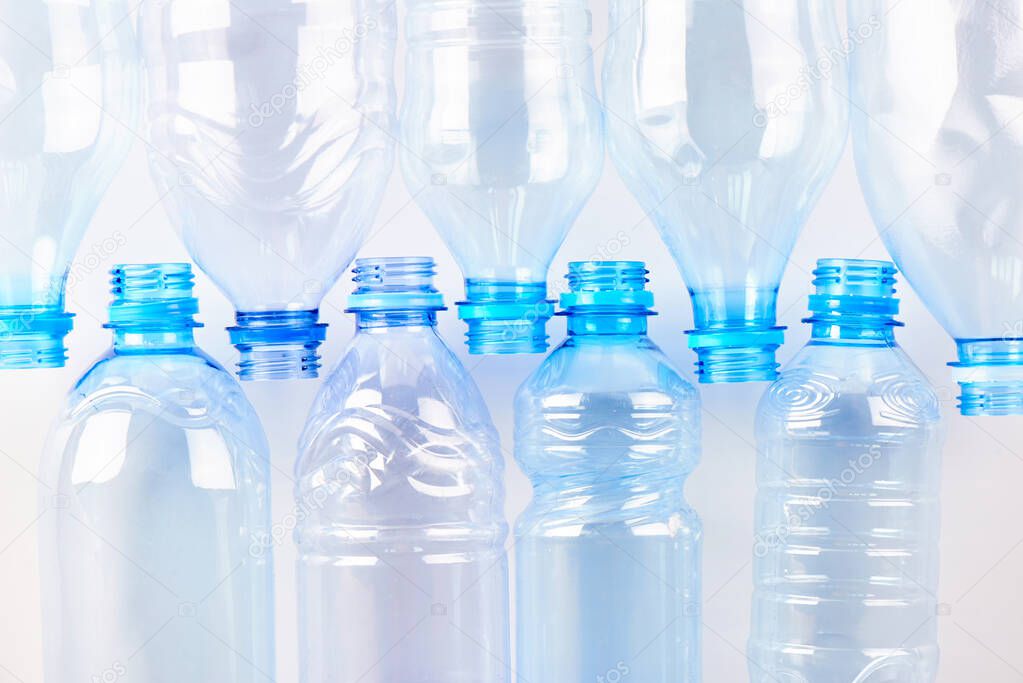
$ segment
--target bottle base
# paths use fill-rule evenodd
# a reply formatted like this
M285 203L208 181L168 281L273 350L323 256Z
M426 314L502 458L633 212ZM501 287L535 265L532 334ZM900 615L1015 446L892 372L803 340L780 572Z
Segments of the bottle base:
M236 317L236 326L228 329L232 343L239 350L238 377L244 381L261 381L318 378L321 365L318 348L325 339L327 325L318 322L318 310L305 311L237 312Z
M0 370L64 368L68 355L63 340L73 327L73 315L60 310L27 306L0 308Z
M696 352L698 358L696 363L698 380L702 384L758 382L770 382L777 379L779 364L774 356L784 340L784 327L765 327L749 329L693 330L688 332L690 348Z
M544 353L548 347L546 324L554 312L554 302L546 299L546 283L525 284L492 282L486 283L469 280L466 286L468 300L457 303L459 316L467 325L466 342L471 355L499 355Z

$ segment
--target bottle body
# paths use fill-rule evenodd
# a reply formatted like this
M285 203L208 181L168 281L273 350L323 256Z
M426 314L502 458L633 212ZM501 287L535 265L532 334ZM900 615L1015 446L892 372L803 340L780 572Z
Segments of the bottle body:
M268 548L259 545L270 533L269 454L259 421L234 379L200 352L180 350L166 353L114 352L94 366L72 391L43 463L45 530L41 541L48 682L103 679L118 671L126 680L255 682L274 677L272 559Z
M141 19L149 90L148 116L152 172L191 256L231 300L239 315L231 338L241 353L240 375L244 379L315 377L324 325L317 323L320 301L354 257L377 212L393 162L393 141L396 135L393 63L396 35L396 4L379 0L256 0L243 9L225 5L216 10L187 0L174 0L144 9Z
M762 398L757 420L758 451L753 616L749 649L751 681L833 681L927 683L936 678L938 658L936 612L937 604L940 462L941 440L937 398L922 374L893 342L810 342Z
M407 185L452 252L466 280L466 302L460 304L459 316L469 324L468 344L472 353L542 352L547 348L545 325L553 310L546 302L546 279L550 262L600 178L604 158L602 116L595 89L588 9L582 0L461 0L449 3L412 0L408 16L408 90L402 107L402 166Z
M628 678L653 683L700 681L700 519L683 498L684 480L699 459L699 400L695 391L672 368L660 351L643 335L599 335L599 340L576 334L558 348L520 389L516 399L516 459L533 484L534 498L516 524L518 673L530 681L610 681Z
M1023 43L1022 10L1017 3L1001 1L978 3L950 0L898 4L884 0L849 4L851 26L876 21L874 36L852 55L853 134L860 181L882 240L932 314L959 345L957 378L963 386L962 409L967 415L1023 414L1023 326L1019 314L1023 297L1014 274L1023 268L1023 212L1018 193L1023 165L1023 132L1014 112L1003 104L1023 96L1023 66L1017 58Z
M610 12L610 35L603 73L610 154L625 182L654 221L682 273L693 300L694 328L688 343L697 352L700 382L772 381L777 375L774 352L784 339L776 321L777 290L794 243L840 157L847 129L847 103L835 88L846 63L833 2L814 0L783 7L768 1L720 3L709 0L613 0Z
M132 128L137 114L137 59L129 22L122 21L130 9L126 0L90 3L65 0L50 2L4 2L5 15L9 15L0 38L0 72L5 73L0 104L0 227L5 246L0 252L0 368L61 367L65 360L64 337L71 329L71 316L65 313L65 285L77 249L99 203L128 150L130 137L122 127ZM124 235L115 231L101 247L105 252L123 243Z
M295 493L303 512L297 526L301 681L361 681L365 683L390 683L394 681L487 683L509 680L507 569L503 543L508 529L503 520L502 467L496 433L474 382L428 324L362 328L320 392L302 438Z

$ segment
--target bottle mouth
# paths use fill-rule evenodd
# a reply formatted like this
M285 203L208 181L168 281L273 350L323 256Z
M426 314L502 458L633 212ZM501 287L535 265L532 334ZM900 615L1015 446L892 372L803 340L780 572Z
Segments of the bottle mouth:
M757 382L770 382L777 379L779 364L776 360L776 351L784 342L784 327L768 325L756 328L710 329L687 331L689 346L697 355L697 376L700 383L707 384Z
M954 368L953 374L961 390L959 401L960 413L965 416L1000 416L1023 415L1023 339L977 339L973 340L957 340L958 361L948 364Z
M436 311L445 310L443 297L432 284L436 271L434 259L427 257L385 257L358 259L353 269L354 281L358 286L350 296L347 312L361 313L399 311Z
M202 327L193 317L199 312L198 300L193 296L194 278L190 263L154 263L150 264L118 264L111 271L111 292L113 299L109 306L109 322L103 326L110 329L166 329L172 327Z
M239 350L238 377L244 381L260 381L317 378L321 364L318 349L325 339L327 325L318 321L318 310L289 311L289 310L259 312L236 312L236 326L228 328L232 344Z
M68 357L64 339L73 327L73 314L66 313L59 307L15 306L0 308L0 370L64 368Z
M459 316L468 326L466 337L469 353L476 355L499 355L544 353L548 347L546 325L554 313L554 302L546 298L546 283L525 283L470 280L466 280L466 300L457 303Z

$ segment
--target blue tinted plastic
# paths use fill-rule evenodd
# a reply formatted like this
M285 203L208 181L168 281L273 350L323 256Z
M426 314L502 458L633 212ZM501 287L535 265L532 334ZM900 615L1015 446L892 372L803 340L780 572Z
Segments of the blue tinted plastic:
M149 87L150 160L155 178L191 255L231 300L238 314L230 336L240 353L239 376L247 380L316 378L320 364L318 350L327 330L318 322L320 301L354 257L374 219L393 164L393 147L397 134L392 70L396 33L396 3L389 0L254 0L240 4L170 0L143 5L141 24Z
M274 678L273 595L270 535L269 452L258 418L234 378L194 346L196 301L192 296L192 275L188 264L120 265L113 270L113 299L108 327L114 332L114 346L72 389L48 445L42 464L41 502L45 511L41 536L46 678L51 683L108 678L122 668L129 679L147 680L255 682Z
M683 496L684 482L697 463L700 451L699 400L696 390L682 379L646 334L652 296L645 288L645 266L638 262L572 262L568 276L570 289L561 299L570 335L520 388L515 401L515 458L533 484L533 500L516 523L518 676L529 681L598 681L633 680L648 683L695 683L700 680L700 520Z
M72 261L95 210L127 152L137 112L137 61L130 23L124 20L131 10L126 0L81 3L73 0L31 1L5 5L4 20L0 25L0 72L3 76L0 92L0 369L62 367L67 357L63 339L72 327L72 316L65 312L65 284L70 274L73 281L91 267L84 263L72 271ZM121 246L125 236L117 231L92 249L94 258L103 258Z
M932 314L959 345L955 375L962 388L961 409L965 415L1023 414L1023 209L1018 201L1023 177L1023 135L1013 103L1023 96L1023 65L1017 57L1023 47L1023 9L1018 2L999 0L978 3L965 0L866 0L849 4L851 24L873 26L873 35L853 55L854 138L860 180L884 244Z
M601 175L604 154L600 105L595 92L590 36L590 15L583 0L461 0L439 3L429 0L410 0L407 27L409 44L403 109L401 162L407 185L454 255L466 280L466 300L459 303L459 317L468 324L467 341L471 354L538 353L547 349L546 323L555 310L547 298L546 276L552 259Z
M701 383L771 380L776 377L775 351L783 341L783 329L776 325L777 290L794 243L843 150L847 127L847 103L836 87L846 61L831 0L779 3L768 0L723 3L716 0L614 0L611 5L608 49L604 69L604 92L611 154L624 180L654 221L683 274L692 297L695 329L690 332L689 344L696 352Z
M494 683L510 681L507 568L503 545L508 530L503 518L502 462L497 435L476 384L436 333L436 313L444 305L432 282L434 262L427 258L358 259L354 270L358 287L349 304L357 319L357 333L342 360L321 388L302 435L296 473L296 497L302 510L295 536L298 549L300 680L307 683L351 681L389 683L400 681L465 681Z
M817 293L810 298L812 337L761 399L757 417L758 460L752 630L749 644L750 674L753 683L816 683L822 681L925 683L936 680L938 658L936 610L937 598L941 432L937 396L894 339L898 301L893 298L896 268L888 262L827 258L815 270Z

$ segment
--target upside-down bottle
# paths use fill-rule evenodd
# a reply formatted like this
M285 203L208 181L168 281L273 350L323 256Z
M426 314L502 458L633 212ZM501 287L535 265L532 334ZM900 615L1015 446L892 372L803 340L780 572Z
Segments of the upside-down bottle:
M375 216L393 163L395 93L391 76L395 41L395 3L388 0L250 0L244 3L198 0L168 0L143 6L141 24L149 93L148 104L151 167L191 256L230 299L238 312L230 337L240 353L239 374L242 379L255 380L317 377L325 325L318 322L320 301L353 258Z
M851 26L872 26L874 34L853 53L854 141L860 179L881 237L900 269L933 315L958 344L958 361L952 364L961 389L960 408L965 415L1023 415L1023 194L1023 127L1017 104L1023 96L1023 7L1018 1L998 0L975 2L967 0L864 0L849 4Z
M815 271L816 294L810 297L811 338L762 398L757 415L758 450L752 624L749 645L750 678L753 683L931 683L937 675L937 611L941 429L937 397L924 376L894 340L898 302L894 295L896 269L888 262L824 258Z
M496 431L476 384L436 332L436 313L444 308L442 295L433 287L434 264L432 258L359 258L354 269L357 286L348 309L356 314L357 332L342 360L323 385L304 428L296 470L296 497L302 511L295 535L298 551L300 678L303 683L346 682L376 683L427 682L505 683L510 680L507 570L503 542L508 531L503 515L502 461Z
M777 376L776 350L783 341L783 329L776 324L776 302L780 280L797 237L843 150L847 131L847 102L835 87L847 63L832 0L779 3L772 0L613 0L603 81L611 155L628 186L653 219L683 274L692 298L695 329L689 333L689 345L697 352L699 381L706 383L771 380Z
M459 317L468 324L467 343L471 354L542 353L547 347L546 324L554 309L547 299L547 271L555 253L600 178L604 154L601 109L596 95L589 35L591 19L584 0L452 0L408 0L406 94L403 102L401 163L407 185L452 252L465 277L466 300L459 304Z
M63 339L72 327L71 315L65 312L65 285L73 257L99 203L126 154L137 111L137 50L127 18L131 10L126 0L83 2L76 0L2 0L0 8L0 136L0 369L62 367L67 357Z
M515 458L533 484L533 500L516 523L518 673L525 681L566 682L633 680L648 683L697 683L700 679L700 519L684 498L685 480L695 466L700 454L699 395L675 370L646 333L653 297L645 288L647 270L641 262L592 262L570 263L569 292L560 296L570 335L520 387L515 400Z
M270 460L260 421L235 379L194 345L198 301L192 296L192 273L188 263L118 265L112 272L113 296L108 327L113 331L113 347L72 387L42 461L41 569L47 682L114 680L252 683L274 679L273 565L267 541L270 535Z

